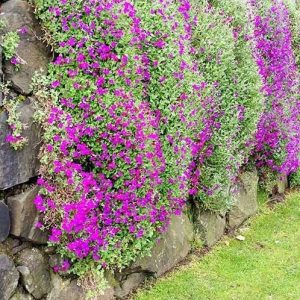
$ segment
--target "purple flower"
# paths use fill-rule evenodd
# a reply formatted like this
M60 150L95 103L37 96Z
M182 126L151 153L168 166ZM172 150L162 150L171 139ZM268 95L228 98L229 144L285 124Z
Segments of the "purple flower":
M59 80L57 80L51 83L51 88L55 89L59 87L61 84Z

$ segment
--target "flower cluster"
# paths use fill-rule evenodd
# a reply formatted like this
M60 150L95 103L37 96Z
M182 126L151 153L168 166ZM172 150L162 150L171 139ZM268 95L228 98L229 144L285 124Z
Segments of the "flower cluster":
M34 202L43 216L45 226L52 228L50 242L57 245L61 254L71 260L97 260L103 267L128 265L134 258L149 249L158 236L167 226L171 215L181 213L190 190L189 177L198 173L192 158L202 152L203 144L201 138L210 125L202 126L205 104L201 95L206 86L196 65L190 57L192 30L189 1L172 2L168 1L154 1L147 3L124 1L99 2L91 0L83 3L72 1L59 1L45 12L50 21L48 29L56 34L56 50L58 54L49 71L52 80L51 87L59 96L50 110L48 120L45 126L45 143L42 155L41 177L38 182L42 187L41 193Z
M247 159L252 148L249 142L252 138L256 129L262 108L262 96L260 92L261 82L255 61L252 56L250 42L246 40L249 30L247 25L246 12L245 8L242 4L235 1L218 1L215 6L199 4L199 1L195 1L199 21L194 31L193 38L193 44L195 48L194 57L197 62L214 101L210 101L211 109L205 108L206 119L215 124L206 143L211 154L197 165L203 170L199 179L200 185L196 191L196 196L208 209L217 211L229 209L232 201L229 191L230 187L237 176L241 167Z
M3 97L3 109L7 114L7 118L6 122L11 132L6 136L5 141L10 144L13 149L18 150L22 149L27 143L28 139L22 135L28 124L24 124L20 119L21 115L20 108L21 103L25 100L23 96L13 97L9 94L10 91L7 84L2 84L0 87Z
M300 102L299 98L300 92L300 83L299 72L295 62L295 58L292 47L292 39L289 15L287 8L281 0L274 0L269 7L265 7L262 2L253 0L249 2L252 13L254 53L261 77L263 81L264 105L264 111L258 126L256 136L255 159L259 168L265 167L279 173L288 175L296 171L300 164L299 158L300 148Z

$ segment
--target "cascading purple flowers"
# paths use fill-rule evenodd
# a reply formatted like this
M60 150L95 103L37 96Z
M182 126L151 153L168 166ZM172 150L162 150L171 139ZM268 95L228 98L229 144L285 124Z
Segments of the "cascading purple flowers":
M255 157L258 167L267 167L276 172L287 175L295 171L299 167L300 139L300 99L299 76L292 47L292 35L291 37L289 14L287 8L281 0L273 0L271 5L262 16L264 9L263 4L258 1L250 1L249 3L253 13L252 18L254 30L253 38L254 48L254 53L261 77L263 81L263 91L265 98L264 111L258 126L256 137L256 142Z
M133 1L117 0L108 2L90 0L81 4L71 0L55 2L47 13L58 35L58 55L51 66L52 82L50 86L59 96L49 112L45 130L46 143L42 155L41 177L38 182L43 189L34 203L42 214L45 226L51 228L50 242L58 246L58 251L66 258L74 261L87 260L96 261L104 267L128 265L136 256L149 250L160 233L166 229L172 214L181 214L188 195L192 156L201 149L201 128L203 105L200 100L202 88L198 69L190 59L192 27L188 22L191 18L189 1L174 2L161 0L150 3L137 3Z

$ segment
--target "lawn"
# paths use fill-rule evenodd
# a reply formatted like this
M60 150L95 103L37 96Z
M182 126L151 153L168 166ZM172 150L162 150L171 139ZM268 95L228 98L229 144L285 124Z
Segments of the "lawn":
M251 221L251 225L241 233L246 238L243 242L233 238L226 238L212 251L202 258L194 257L191 264L181 267L160 280L149 290L142 290L133 298L137 300L199 300L203 299L208 300L228 299L233 300L255 300L266 299L270 300L289 299L300 299L300 193L293 192L288 195L285 202L276 206L273 210L267 209L263 206L259 215Z

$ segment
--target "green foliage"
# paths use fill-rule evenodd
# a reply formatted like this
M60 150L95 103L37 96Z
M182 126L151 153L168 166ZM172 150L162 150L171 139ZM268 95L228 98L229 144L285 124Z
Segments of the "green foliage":
M35 0L36 12L43 24L47 40L55 49L57 56L55 62L50 65L48 77L36 76L33 81L35 94L37 98L35 119L43 124L45 145L41 157L42 168L40 182L43 187L35 202L43 214L45 227L52 229L51 240L59 253L71 266L70 272L82 277L92 272L88 280L82 284L90 287L101 286L101 268L123 268L142 255L149 254L157 238L166 226L171 215L181 211L190 192L190 179L200 168L196 197L205 208L216 212L229 210L231 203L229 188L252 151L253 139L262 110L261 82L248 37L251 29L248 25L246 6L237 1L210 1L212 7L205 1L194 1L194 14L199 20L197 25L187 17L188 5L178 8L178 1L166 1L163 10L161 1L114 1L108 10L93 7L96 2ZM7 39L6 58L13 54L17 38L13 36ZM190 35L193 26L193 39L191 48ZM194 247L200 247L199 241L195 240ZM146 199L144 204L139 204L141 199ZM112 16L116 17L111 27ZM185 14L177 13L185 9Z
M21 102L25 100L25 96L19 96L12 99L9 96L9 89L7 84L1 84L0 89L4 96L3 103L3 108L7 115L7 123L11 131L11 133L5 138L15 150L19 150L23 148L28 142L27 138L23 137L22 134L23 130L27 127L25 123L24 125L20 119L21 112L17 110L17 109Z
M293 37L293 41L294 53L296 58L296 62L299 68L300 66L300 2L297 0L284 0L284 1L287 6L289 10L291 23L291 28Z
M186 51L182 55L178 55L178 48L177 41L181 40L185 33L183 20L179 17L177 21L179 25L175 31L172 27L172 22L165 22L156 15L146 14L149 3L137 0L135 2L137 6L137 14L141 18L142 26L147 30L154 33L159 32L162 37L164 33L169 34L168 38L164 39L165 45L163 49L153 47L146 50L150 61L158 63L158 67L151 65L150 69L151 79L148 84L149 96L149 101L154 112L159 110L164 121L160 123L161 140L164 156L166 163L166 169L163 175L164 184L161 187L160 192L163 198L168 198L168 193L172 192L172 197L184 199L188 199L188 193L189 183L185 173L193 159L190 147L186 140L195 138L195 134L202 130L201 118L204 112L202 107L201 98L193 92L192 83L201 83L204 79L200 74L192 72L190 68L181 69L181 63L184 62L188 65L193 66L193 57ZM179 100L182 95L189 95L180 108L178 104ZM180 81L173 75L177 72L184 76L184 80ZM177 4L169 5L168 10L177 11ZM158 37L154 34L149 42L155 42ZM160 9L160 4L157 2L153 9ZM171 137L173 141L171 144L167 137ZM174 150L175 147L179 149L177 154ZM189 123L194 125L188 126ZM179 177L184 179L178 180ZM174 178L173 182L169 181ZM172 59L168 59L171 55Z
M194 135L194 130L186 125L187 121L197 121L201 115L201 102L193 93L192 84L200 78L188 69L180 71L183 59L187 64L193 64L187 50L182 56L178 55L178 42L185 33L184 21L178 10L178 3L168 5L169 13L177 19L179 25L175 31L159 14L149 13L151 9L161 8L159 2L145 2L135 1L136 14L141 20L141 28L151 33L141 48L130 42L136 36L131 32L132 20L126 16L121 16L116 22L116 28L124 33L112 51L119 58L126 58L126 64L120 68L120 60L99 60L101 70L107 69L111 72L105 77L106 93L100 96L96 94L95 74L100 73L97 67L94 74L78 68L76 58L79 51L62 46L57 47L58 42L66 42L75 37L76 43L87 36L84 31L72 29L64 30L49 11L49 7L58 3L36 1L36 10L46 29L56 43L55 48L57 53L66 55L70 61L66 64L57 62L49 67L48 79L35 78L36 92L41 104L47 96L46 82L59 81L57 97L50 97L53 101L51 106L63 108L64 112L60 117L61 124L67 123L65 116L70 113L74 125L83 124L94 129L97 134L84 137L81 141L91 149L93 154L102 155L105 146L108 153L101 163L101 168L91 164L90 157L80 157L80 162L84 169L92 172L98 177L100 173L113 182L113 188L107 191L107 195L126 190L127 183L132 177L131 172L135 167L135 159L137 155L154 154L153 165L149 159L143 160L143 169L152 172L157 169L160 174L157 186L151 186L151 180L136 179L141 186L137 191L139 198L146 197L154 201L157 208L157 220L150 219L147 215L150 205L137 206L137 215L146 219L139 221L137 225L143 230L143 238L136 238L136 235L128 231L129 224L112 223L118 230L117 234L109 238L107 245L97 252L107 266L121 268L130 264L137 256L149 254L159 234L167 217L174 211L181 211L188 196L188 181L185 172L192 160L192 156L186 140ZM58 143L53 143L53 137L58 134L64 139L69 139L61 126L44 124L45 133L44 140L54 148L54 152L44 151L41 160L47 181L58 187L55 195L47 193L46 188L40 192L55 200L59 199L56 204L57 212L53 219L53 212L46 213L44 220L48 227L56 226L60 227L64 220L62 211L65 203L76 201L81 197L75 186L81 183L76 175L74 186L70 186L63 177L55 174L51 168L53 161L61 160L61 152ZM108 124L115 124L117 119L129 122L128 135L134 147L127 151L121 144L115 147L108 138L99 139L99 136L109 133ZM72 264L72 272L78 275L83 275L89 270L89 262L93 260L90 256L83 260L78 260L67 247L65 243L60 243L57 250L61 256L68 258ZM94 48L98 42L109 46L115 39L112 35L103 36L101 30L94 32L92 37L88 39L80 50L85 56L85 63L93 63L94 59L89 56L88 49ZM141 131L137 126L144 130L143 137L152 134L162 141L162 151L155 144L153 138L147 140L140 146L135 139L135 134ZM115 94L122 89L135 100L135 110L125 111L126 101ZM83 20L88 24L94 23L99 29L108 16L103 14L99 17L86 15ZM82 9L82 1L77 1L76 4L67 3L62 11L66 14ZM183 108L179 105L182 94L193 95ZM149 77L142 80L137 70L143 68L146 64ZM161 115L158 133L153 128L156 122L153 117L159 111ZM157 40L157 32L161 32L160 34L165 46L161 48L153 46ZM123 68L127 79L134 84L125 84L124 77L118 75L116 71ZM60 104L62 98L72 100L72 108ZM122 152L129 155L131 166L118 155ZM123 204L115 200L112 210L121 210ZM163 162L167 167L161 167L162 162L155 158L161 151L164 155ZM84 116L82 107L87 101L89 106L88 113ZM174 75L175 71L187 79L179 81ZM108 167L112 155L116 168ZM152 109L147 110L143 104L147 99ZM72 69L79 72L75 77L68 74ZM68 148L70 158L74 150L73 146ZM149 60L149 64L142 62L143 56ZM131 121L138 115L137 125ZM36 115L36 119L43 120L42 115ZM164 82L160 81L162 77L166 78ZM115 213L110 218L114 221ZM66 189L68 197L64 198ZM184 47L189 45L184 41ZM43 110L49 114L49 109ZM198 112L192 115L194 109ZM85 236L75 236L79 239ZM178 154L174 153L178 147ZM174 141L169 142L168 137Z
M0 30L3 30L6 26L6 22L5 24L4 20L1 19L0 22Z
M9 32L3 36L2 46L3 48L3 54L4 52L5 59L9 60L13 58L13 57L16 53L17 48L20 41L20 38L17 32Z
M215 194L208 198L201 190L198 196L207 208L213 210L229 209L231 201L228 193L231 181L236 175L241 166L248 158L251 148L247 145L255 132L262 109L262 97L260 93L261 83L255 61L252 56L250 44L244 39L248 32L245 6L235 1L211 1L216 6L208 10L206 1L195 1L196 16L200 19L194 33L194 45L197 50L196 57L199 64L199 70L203 73L204 79L210 86L211 91L219 104L219 109L222 115L219 119L221 126L214 133L210 142L213 146L212 156L206 161L201 179L201 185L212 187L217 186Z
M295 173L291 174L290 179L290 184L292 188L299 188L300 186L300 169L297 169L299 170Z

